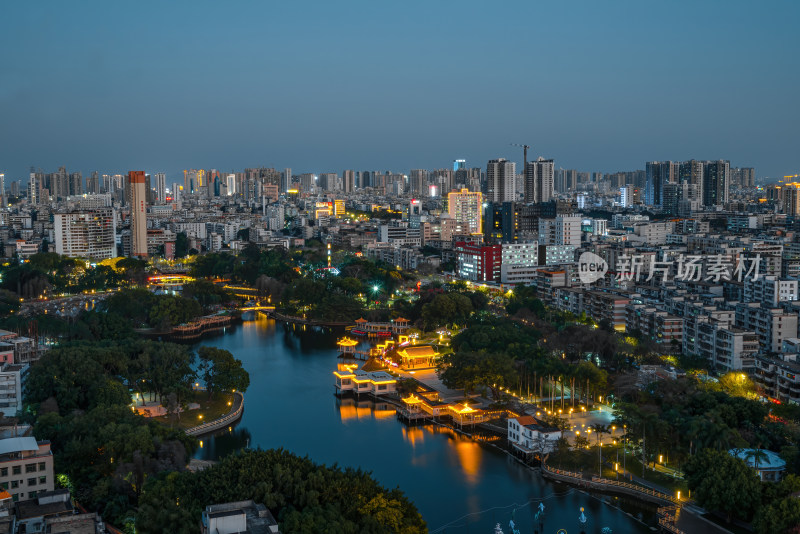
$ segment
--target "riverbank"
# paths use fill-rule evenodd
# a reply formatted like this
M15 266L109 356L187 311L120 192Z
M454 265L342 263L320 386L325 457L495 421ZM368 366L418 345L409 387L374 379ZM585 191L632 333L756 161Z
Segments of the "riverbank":
M243 394L239 392L234 392L230 411L226 414L214 420L203 423L184 430L186 434L192 436L198 436L214 432L229 426L240 419L244 410L244 401Z
M514 519L521 531L531 532L539 525L519 506L544 501L548 509L545 525L552 533L561 528L574 532L579 508L585 506L591 525L631 534L648 533L657 523L655 507L644 508L629 501L598 497L543 479L537 471L521 464L505 453L501 439L483 443L466 428L464 433L439 424L406 425L397 419L395 405L367 399L335 397L331 373L337 363L335 345L341 334L326 328L284 324L258 314L227 332L201 338L198 346L212 346L230 351L241 360L252 378L247 397L252 400L232 432L212 433L202 437L205 445L196 451L195 458L212 462L244 447L268 449L281 448L323 463L368 471L386 488L400 487L415 504L433 532L444 534L463 532L490 532L497 522L508 523L514 508L518 508Z

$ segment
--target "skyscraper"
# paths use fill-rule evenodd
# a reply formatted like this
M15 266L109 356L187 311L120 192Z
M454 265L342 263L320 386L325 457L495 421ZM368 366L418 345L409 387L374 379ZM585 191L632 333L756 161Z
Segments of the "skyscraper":
M486 177L488 189L488 197L491 202L510 202L515 200L515 184L516 170L514 162L510 162L503 158L490 160L487 164Z
M662 203L662 192L664 184L677 182L678 169L679 165L676 162L668 161L663 162L655 161L646 163L646 175L645 204L653 206L660 206Z
M784 186L782 193L783 199L783 211L787 216L797 217L800 213L800 183L789 183Z
M81 171L69 174L68 193L69 196L78 196L83 194L83 180Z
M482 233L482 194L479 192L471 192L465 188L458 191L453 191L448 193L448 213L455 221L464 225L470 234L477 234Z
M86 188L88 193L97 194L101 192L100 187L101 187L99 175L97 171L94 171L87 179L87 186Z
M464 169L466 169L466 160L462 159L455 159L453 165L453 171L455 172Z
M422 195L426 193L426 188L428 181L428 171L423 169L410 169L410 182L411 192L418 195Z
M753 187L755 184L755 173L754 168L737 168L730 168L730 185L734 187Z
M128 178L130 189L131 223L131 255L138 257L147 257L147 208L145 180L145 173L142 171L129 171Z
M166 173L155 173L155 180L156 198L161 205L166 203Z
M343 189L345 193L350 193L355 191L355 170L345 170L342 175L343 185Z
M678 181L683 184L689 184L690 186L686 191L688 196L684 200L692 200L701 201L703 197L703 186L704 166L703 162L695 160L691 160L679 163Z
M702 202L704 206L715 206L725 204L728 200L730 177L729 178L730 165L728 161L718 160L716 161L709 161L704 163L702 197Z
M287 192L290 188L291 180L292 176L291 172L291 168L285 168L281 176L281 185L280 183L281 191L279 192L283 193Z
M528 162L525 170L524 197L526 202L547 202L552 199L554 191L554 162L552 159L546 160L540 157L535 161Z

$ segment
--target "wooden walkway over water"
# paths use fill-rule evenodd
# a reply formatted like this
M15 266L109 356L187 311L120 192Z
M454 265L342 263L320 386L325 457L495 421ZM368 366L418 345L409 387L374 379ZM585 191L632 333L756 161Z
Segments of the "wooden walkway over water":
M592 476L589 480L579 473L549 467L545 462L541 466L542 477L578 486L582 488L597 491L622 494L634 497L649 502L660 505L658 509L659 526L662 530L676 534L686 534L675 526L681 510L681 501L673 496L643 486Z

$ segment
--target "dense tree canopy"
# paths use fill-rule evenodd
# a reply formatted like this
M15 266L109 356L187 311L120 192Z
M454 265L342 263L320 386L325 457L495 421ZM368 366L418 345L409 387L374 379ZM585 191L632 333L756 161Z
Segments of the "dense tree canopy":
M218 464L198 473L172 473L158 480L150 480L146 485L137 519L137 530L148 532L194 533L202 510L207 504L252 499L267 506L280 522L282 533L315 534L319 532L337 532L345 534L394 533L410 534L426 532L426 526L413 504L398 489L388 490L380 486L368 473L358 470L321 466L282 450L248 451L227 457Z
M732 456L727 452L708 449L703 449L686 463L685 468L686 479L694 500L707 509L719 511L726 514L729 519L735 516L748 521L761 501L761 484L754 470L747 466L744 461Z

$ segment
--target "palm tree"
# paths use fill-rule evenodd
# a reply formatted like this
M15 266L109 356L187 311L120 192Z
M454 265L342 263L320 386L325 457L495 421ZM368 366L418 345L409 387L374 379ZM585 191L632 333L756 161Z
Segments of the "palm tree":
M746 451L745 456L745 460L753 460L753 468L758 472L759 462L768 460L768 456L763 449L758 448L756 449L750 449Z
M598 476L602 478L602 451L601 438L603 434L610 433L610 426L597 423L590 426L591 430L595 433L598 448L599 458L599 469Z

